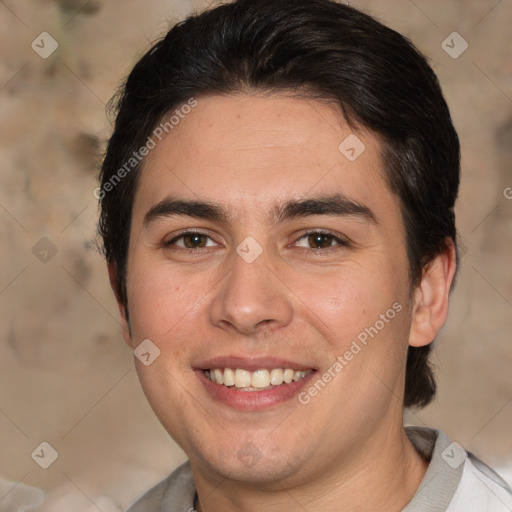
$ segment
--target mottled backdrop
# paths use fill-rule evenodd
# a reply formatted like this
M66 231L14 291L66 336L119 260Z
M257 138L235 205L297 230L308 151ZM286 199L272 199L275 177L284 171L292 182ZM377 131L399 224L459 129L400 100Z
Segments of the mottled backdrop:
M15 504L44 501L43 511L120 511L185 458L183 453L168 437L155 418L140 391L130 350L121 341L115 303L107 282L106 268L96 248L97 201L93 195L101 154L111 128L105 115L105 106L127 72L152 41L164 34L168 26L192 11L204 9L208 3L185 0L0 0L0 155L1 177L0 200L0 509L7 512L20 509ZM462 141L463 178L457 211L463 257L449 322L437 342L435 358L440 386L439 399L425 411L407 416L409 422L436 426L512 478L512 267L512 4L510 0L396 0L383 2L358 0L350 1L408 36L428 56L440 78Z

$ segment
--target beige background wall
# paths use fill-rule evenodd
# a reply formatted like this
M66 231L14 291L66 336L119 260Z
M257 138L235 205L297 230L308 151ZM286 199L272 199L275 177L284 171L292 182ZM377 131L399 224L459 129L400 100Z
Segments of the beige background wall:
M130 351L120 339L116 308L108 286L104 263L94 247L97 204L93 194L99 158L110 129L104 114L105 104L142 51L173 22L208 3L185 0L5 0L0 3L0 164L1 168L0 213L0 510L8 510L24 494L40 499L32 486L46 490L45 511L120 511L185 458L156 421L139 388ZM435 358L440 384L439 398L433 406L407 418L410 422L436 426L498 468L512 482L512 270L512 150L512 3L508 0L397 0L382 2L361 0L352 2L410 37L430 59L440 78L461 137L463 156L463 179L457 211L459 228L465 252L449 321L437 343ZM58 459L47 469L40 468L30 455L45 440L58 452ZM455 30L470 44L467 50L455 60L440 45ZM58 49L45 60L30 45L45 30L58 42Z

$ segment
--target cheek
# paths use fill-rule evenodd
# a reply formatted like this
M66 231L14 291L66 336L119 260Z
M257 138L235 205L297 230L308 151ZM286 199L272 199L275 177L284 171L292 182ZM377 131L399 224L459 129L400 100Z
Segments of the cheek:
M160 265L139 265L141 272L133 271L127 284L131 324L134 336L138 338L150 338L158 344L166 342L185 327L193 328L200 326L195 322L190 320L204 308L204 304L213 285L199 275L192 272L178 275L164 264ZM132 268L137 269L136 260Z
M374 325L379 319L381 314L385 314L395 302L401 301L403 293L394 281L390 271L386 271L372 272L369 268L358 265L351 265L344 268L335 269L322 275L317 274L313 277L307 275L295 276L294 294L301 300L296 303L302 311L302 316L306 316L309 320L335 348L344 349L345 345L357 337L364 329Z

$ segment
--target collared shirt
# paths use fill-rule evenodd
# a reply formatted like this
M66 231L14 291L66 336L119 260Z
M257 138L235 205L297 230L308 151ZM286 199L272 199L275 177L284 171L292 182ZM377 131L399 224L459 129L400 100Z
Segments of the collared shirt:
M422 427L406 427L406 433L418 452L430 462L426 473L417 491L403 512L512 512L512 491L502 478L472 454L463 449L459 444L453 443L440 431ZM196 490L190 464L187 460L164 480L151 489L130 508L127 512L193 512L196 495Z

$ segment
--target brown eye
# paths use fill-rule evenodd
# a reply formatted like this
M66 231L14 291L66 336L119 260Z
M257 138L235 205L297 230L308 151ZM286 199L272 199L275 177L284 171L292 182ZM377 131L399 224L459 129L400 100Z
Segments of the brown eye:
M308 241L311 247L316 249L319 248L326 248L331 246L334 241L333 236L326 234L318 233L308 235Z
M164 247L171 248L172 246L184 249L199 249L207 247L211 247L216 245L211 239L208 235L202 233L196 232L185 232L169 241L164 243Z
M295 245L302 248L311 249L318 251L322 249L336 249L348 246L348 242L335 235L328 232L318 231L312 231L305 234L298 239Z
M190 248L196 248L205 247L207 243L207 238L205 235L194 233L190 233L192 234L187 234L183 236L183 240L185 247Z

